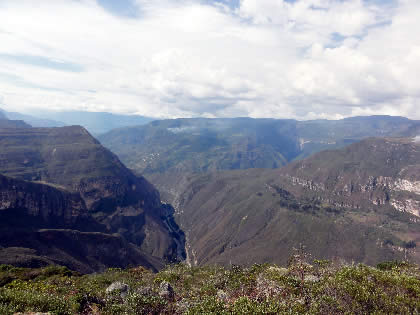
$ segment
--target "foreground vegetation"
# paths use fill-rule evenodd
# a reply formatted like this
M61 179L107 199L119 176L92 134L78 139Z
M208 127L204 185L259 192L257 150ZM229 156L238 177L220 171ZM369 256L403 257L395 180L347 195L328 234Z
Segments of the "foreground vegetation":
M292 256L288 269L266 264L244 268L233 266L227 269L220 267L189 267L182 264L170 266L158 273L153 273L141 267L124 270L118 269L110 269L101 274L81 275L68 270L64 267L54 266L37 269L17 268L5 265L0 265L0 314L13 314L19 312L48 312L52 314L280 314L284 313L291 314L309 313L314 314L358 314L377 313L420 314L420 271L418 266L403 262L390 262L379 264L376 268L363 265L338 265L325 261L311 261L310 265L305 254L298 253Z

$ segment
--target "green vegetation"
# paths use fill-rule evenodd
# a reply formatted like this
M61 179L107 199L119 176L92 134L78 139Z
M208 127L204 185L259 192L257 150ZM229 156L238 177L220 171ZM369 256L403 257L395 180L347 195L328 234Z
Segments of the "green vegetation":
M309 261L309 256L298 250L290 260L288 269L266 264L250 266L248 269L232 265L229 269L215 266L191 267L181 264L170 266L156 274L141 267L126 270L118 269L109 269L102 274L82 275L70 271L64 267L51 266L39 269L25 269L4 265L0 265L0 313L5 315L17 312L49 312L53 314L284 314L299 314L303 313L318 314L352 314L383 313L414 314L420 312L420 271L418 266L403 262L388 262L381 264L376 268L363 265L335 265L327 261ZM111 284L115 287L113 291L109 289Z
M369 117L356 117L334 121L325 120L303 121L279 119L262 119L240 118L212 119L197 118L154 121L146 125L116 129L99 136L99 140L112 151L117 154L128 167L142 174L153 174L165 172L203 172L219 170L224 170L258 168L278 168L294 160L303 158L322 150L338 148L358 141L368 137L401 136L413 136L420 123L406 118L386 116L371 116Z
M155 121L143 126L132 127L113 130L99 137L100 141L118 155L127 166L141 173L157 173L170 171L195 172L202 172L220 170L258 168L277 168L283 166L294 156L298 154L298 147L295 133L293 131L295 127L293 121L285 120L237 118L233 119L203 119L182 119Z

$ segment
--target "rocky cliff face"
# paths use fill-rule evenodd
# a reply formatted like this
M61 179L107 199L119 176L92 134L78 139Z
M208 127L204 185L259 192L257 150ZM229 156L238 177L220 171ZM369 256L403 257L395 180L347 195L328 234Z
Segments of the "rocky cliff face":
M392 205L395 209L408 212L419 217L420 209L420 145L411 138L389 138L387 139L368 139L339 151L322 152L306 160L297 162L281 170L281 174L285 177L287 182L293 186L292 190L297 194L304 194L311 191L320 196L324 201L348 208L357 208L366 207L370 203L377 206L384 205Z
M85 203L79 194L62 191L46 185L38 184L15 179L0 175L0 218L0 226L4 228L11 224L10 219L15 221L14 226L51 227L81 228L81 225L86 225L86 229L90 225L89 229L96 230L101 230L100 225L91 218L86 207Z
M51 218L51 209L58 215L62 215L70 222L73 215L77 219L81 213L89 213L89 217L96 222L97 226L103 226L108 233L117 233L146 253L168 261L175 261L183 257L182 231L170 227L166 222L172 217L172 212L161 203L158 191L142 177L136 176L122 164L116 156L105 148L82 127L73 126L58 128L0 129L0 173L19 179L49 185L66 192L67 199L53 201L47 191L37 199L30 194L20 195L21 199L15 198L15 204L23 204L28 214L40 213L40 217ZM9 189L3 207L13 206L13 189ZM41 184L37 190L47 190L53 188ZM22 184L20 191L25 191L27 184ZM47 205L46 202L55 203Z
M121 236L108 234L105 226L100 224L90 216L84 201L78 193L71 193L43 184L28 182L0 175L0 263L29 267L44 266L48 264L61 264L82 272L90 272L102 270L108 267L124 267L135 265L141 265L156 270L162 267L163 263L158 259L152 257L133 244L129 242Z

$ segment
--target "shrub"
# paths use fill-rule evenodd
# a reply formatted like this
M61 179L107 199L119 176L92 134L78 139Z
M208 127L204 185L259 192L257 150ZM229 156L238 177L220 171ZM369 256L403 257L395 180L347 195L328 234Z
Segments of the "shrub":
M37 269L33 269L2 267L1 275L4 279L9 278L8 283L0 288L0 314L13 314L17 312L49 312L53 314L220 314L299 314L303 313L346 314L384 313L415 314L420 313L420 273L418 266L404 262L393 261L381 263L375 268L363 265L341 266L334 266L328 261L317 261L309 262L309 256L304 254L301 247L293 256L287 269L266 264L247 267L234 266L227 268L213 266L191 267L182 264L170 266L156 274L141 268L124 270L112 269L101 274L81 275L70 272L65 268L55 266ZM130 288L127 296L123 298L119 295L106 294L106 288L115 281L126 283ZM159 284L163 281L169 281L175 290L175 299L166 299L158 295Z

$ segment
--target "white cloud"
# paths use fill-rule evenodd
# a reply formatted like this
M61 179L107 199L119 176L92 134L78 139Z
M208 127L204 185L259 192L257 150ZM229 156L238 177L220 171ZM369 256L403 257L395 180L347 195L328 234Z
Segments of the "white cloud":
M292 2L277 0L242 0L236 10L225 6L213 6L197 0L135 0L139 10L137 18L121 17L106 10L93 0L37 0L2 0L0 6L0 97L8 109L27 110L32 108L77 109L134 113L158 117L200 116L211 117L240 116L263 117L285 117L305 119L322 118L336 118L361 114L395 114L420 119L420 85L416 79L420 70L420 39L417 34L420 24L420 3L416 0L400 0L392 5L379 2L356 0L299 0ZM39 56L52 60L79 66L82 71L66 71L54 68L54 63L46 64L23 61L26 55ZM3 56L20 56L17 61Z

